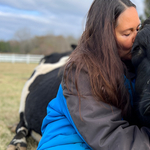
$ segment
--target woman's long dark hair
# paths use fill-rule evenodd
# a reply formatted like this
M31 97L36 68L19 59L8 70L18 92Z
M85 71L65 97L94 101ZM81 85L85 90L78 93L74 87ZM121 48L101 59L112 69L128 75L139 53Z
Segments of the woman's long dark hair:
M124 70L122 62L118 54L118 47L115 36L115 28L119 15L129 7L136 7L130 0L94 0L88 13L85 29L77 47L71 55L69 60L67 64L66 63L66 68L70 68L75 65L76 67L75 79L75 83L77 86L78 75L83 67L87 68L89 76L92 89L93 96L97 99L121 109L125 118L129 110L129 95L124 85ZM64 77L66 83L69 75L70 77L70 73L65 71L65 75Z

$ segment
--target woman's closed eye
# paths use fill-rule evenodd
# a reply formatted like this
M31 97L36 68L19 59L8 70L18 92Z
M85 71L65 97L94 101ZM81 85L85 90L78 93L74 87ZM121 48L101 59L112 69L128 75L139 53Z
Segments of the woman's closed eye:
M130 36L130 34L124 34L124 36Z

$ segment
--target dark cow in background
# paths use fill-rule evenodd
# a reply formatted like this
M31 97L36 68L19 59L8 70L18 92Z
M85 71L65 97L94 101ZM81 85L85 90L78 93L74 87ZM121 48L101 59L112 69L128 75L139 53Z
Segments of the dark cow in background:
M46 115L46 109L48 104L56 95L61 81L63 70L63 65L65 64L69 57L72 51L68 51L70 52L60 53L54 53L48 56L43 57L40 62L38 66L35 69L31 76L25 84L23 90L22 90L20 106L19 112L20 116L20 121L17 126L16 130L16 134L12 141L10 143L7 149L8 150L15 150L19 148L19 150L26 150L27 146L26 137L31 135L35 140L39 142L41 138L41 128L42 122L44 118ZM74 50L76 46L77 45L71 45Z
M40 64L43 60L44 62L45 63L55 63L59 61L60 59L61 58L65 56L71 55L69 54L72 52L68 51L70 52L58 53L53 53L50 55L46 56L41 59ZM77 45L73 44L71 46L73 50L77 47L75 46Z

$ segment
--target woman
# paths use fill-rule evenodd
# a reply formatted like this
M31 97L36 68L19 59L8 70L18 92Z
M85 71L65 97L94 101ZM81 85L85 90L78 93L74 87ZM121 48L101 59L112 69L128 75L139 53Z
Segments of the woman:
M133 89L130 80L133 81L134 76L129 80L128 78L134 71L130 64L131 56L131 49L140 25L140 21L134 4L128 0L94 0L94 1L88 13L85 31L84 31L80 41L76 49L71 55L69 60L65 67L63 79L58 91L57 97L48 104L47 111L47 115L43 121L42 130L42 138L38 146L39 150L46 149L54 150L63 149L74 149L81 150L85 149L104 150L129 150L133 149L138 150L146 150L150 149L149 138L150 134L150 130L144 127L140 129L135 124L136 120L132 110L132 101Z

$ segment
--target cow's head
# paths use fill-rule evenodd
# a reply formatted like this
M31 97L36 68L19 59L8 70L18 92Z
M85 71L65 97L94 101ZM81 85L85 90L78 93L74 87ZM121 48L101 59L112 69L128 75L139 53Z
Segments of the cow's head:
M132 62L135 67L137 67L144 58L147 57L150 61L150 16L149 18L145 20L141 27L140 31L138 32L132 48Z

